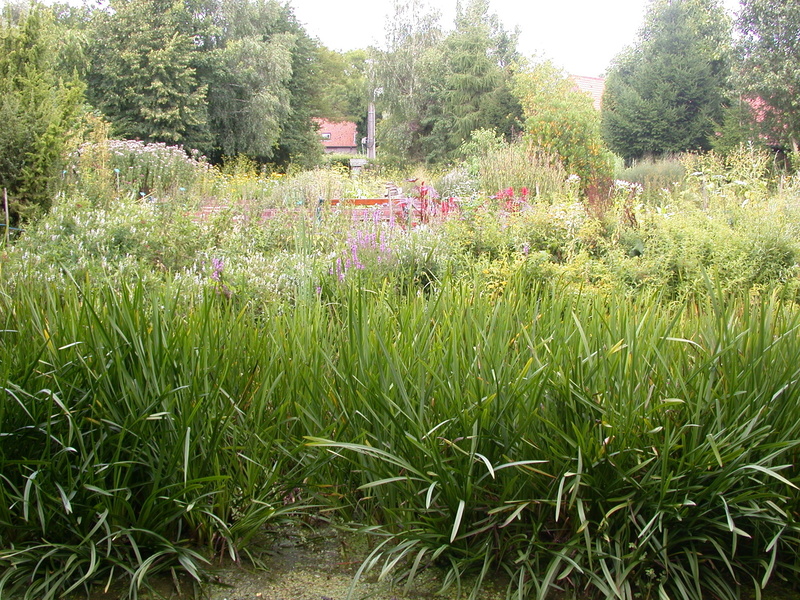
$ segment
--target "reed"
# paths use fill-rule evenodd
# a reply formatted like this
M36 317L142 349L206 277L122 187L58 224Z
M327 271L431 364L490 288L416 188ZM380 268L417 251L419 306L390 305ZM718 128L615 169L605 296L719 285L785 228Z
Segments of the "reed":
M798 307L776 295L731 295L709 285L705 298L670 302L655 293L630 297L580 293L573 286L511 278L500 296L485 295L475 281L441 279L418 291L399 288L390 281L352 278L328 290L245 302L214 292L184 294L176 284L130 283L116 287L86 279L66 287L30 278L1 293L0 371L5 389L0 409L0 594L19 592L26 598L51 598L123 575L128 577L131 597L156 572L178 568L201 580L205 560L224 553L238 560L264 525L314 509L348 522L380 540L358 574L371 570L411 585L419 571L435 564L446 568L445 586L459 585L465 574L477 574L474 598L486 577L506 576L511 596L543 598L556 591L616 598L735 598L742 585L760 590L769 580L797 572L800 339Z

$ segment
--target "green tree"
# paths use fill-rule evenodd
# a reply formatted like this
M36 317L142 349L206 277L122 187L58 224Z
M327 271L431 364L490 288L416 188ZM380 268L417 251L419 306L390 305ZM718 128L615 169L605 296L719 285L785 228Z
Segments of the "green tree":
M731 25L726 13L717 0L655 0L649 7L645 25L635 46L618 56L608 75L603 103L603 136L610 148L626 160L672 152L709 149L718 123L722 118L730 69Z
M785 144L798 153L800 141L800 62L800 5L797 1L774 0L742 0L742 8L737 23L741 36L739 44L743 57L738 74L738 79L744 93L752 99L756 99L758 117L772 144Z
M432 112L439 103L441 81L440 76L442 62L440 42L442 37L438 13L427 8L422 0L394 0L394 15L388 19L385 35L386 49L374 51L375 87L381 91L379 107L383 115L377 137L382 155L401 161L421 162L426 158L420 140L429 135L433 126Z
M0 131L0 188L7 190L12 210L18 218L31 214L38 207L46 209L50 206L54 185L69 143L70 132L76 121L83 99L83 86L76 80L66 81L59 77L55 65L55 40L50 36L53 29L53 16L44 8L35 4L25 8L7 6L0 18L0 122L4 123Z
M387 113L378 138L385 154L387 146L404 160L434 163L451 160L473 131L479 129L494 129L509 139L521 126L521 107L512 91L514 64L520 58L516 49L518 33L505 31L497 16L490 13L488 0L470 0L463 6L458 6L454 30L445 35L439 27L436 13L426 13L418 0L396 4L396 15L390 20L387 34L389 49L377 56L379 81L384 91L382 106Z
M525 117L525 132L531 143L543 150L559 157L568 173L578 175L583 189L588 190L611 176L611 156L602 141L599 113L594 109L592 99L582 91L578 90L566 74L546 60L517 74L515 91L522 105Z
M211 6L203 24L196 28L210 33L201 48L206 50L199 77L208 87L208 108L211 148L207 153L214 159L242 154L261 163L314 165L320 159L322 150L312 119L320 88L317 78L318 47L296 20L290 6L273 0L220 0L219 4Z
M206 146L208 139L206 102L206 86L197 77L195 22L186 6L170 0L111 0L111 12L95 15L95 26L90 52L91 62L88 77L89 101L104 113L112 123L116 134L128 138L184 145L197 148Z
M472 131L479 129L494 129L508 137L514 128L520 126L521 106L512 92L512 66L521 58L516 50L518 33L505 30L496 15L489 13L489 0L470 0L464 9L459 6L456 18L456 29L445 40L447 72L445 76L445 91L446 111L455 115L451 135L455 148L468 139Z
M318 50L319 59L317 69L320 91L314 110L317 116L334 121L344 121L365 122L371 93L369 75L369 53L365 48L341 53L322 46Z
M297 21L289 5L282 5L284 17L278 32L294 35L295 44L292 56L292 76L288 83L290 108L273 156L273 162L281 165L294 164L306 168L317 165L321 161L323 149L313 120L314 110L322 83L318 78L317 65L318 43L312 39Z
M221 34L209 60L214 67L208 75L208 102L209 124L213 140L213 154L215 158L243 154L264 160L270 159L280 139L291 108L291 95L288 85L292 77L292 60L297 40L292 33L281 31L281 21L285 16L283 7L273 2L226 1L221 6Z

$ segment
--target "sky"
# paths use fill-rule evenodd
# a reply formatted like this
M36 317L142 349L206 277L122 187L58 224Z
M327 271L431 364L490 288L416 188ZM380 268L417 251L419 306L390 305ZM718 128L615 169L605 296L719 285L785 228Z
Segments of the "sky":
M615 56L627 46L632 45L643 22L648 0L490 0L491 8L508 30L520 28L519 49L523 55L551 60L572 75L602 76ZM388 17L392 12L393 0L289 0L299 21L306 27L306 31L330 49L343 51L375 45L383 46L381 38ZM441 12L441 23L445 30L452 29L456 0L428 0L427 4ZM740 0L722 0L725 7L733 14L738 8Z

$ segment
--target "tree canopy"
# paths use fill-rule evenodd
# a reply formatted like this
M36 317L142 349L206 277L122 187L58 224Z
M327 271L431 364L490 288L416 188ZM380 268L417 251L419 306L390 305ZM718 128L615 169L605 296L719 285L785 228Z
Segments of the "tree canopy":
M738 79L744 92L756 105L757 117L763 126L764 131L773 144L784 144L797 152L800 139L800 63L800 3L781 0L742 0L742 8L737 24L740 34L740 47L743 59L738 72Z
M111 0L110 11L97 10L91 17L88 73L89 101L112 122L116 136L178 144L202 150L215 160L241 153L263 162L300 162L321 152L312 120L317 87L314 77L318 46L298 24L289 5L272 0Z
M613 151L628 160L653 155L690 150L706 150L710 148L717 124L721 119L726 101L730 64L731 33L729 19L717 0L655 0L649 7L645 25L635 46L618 56L608 74L603 104L603 137Z
M7 190L12 211L19 217L29 213L37 207L47 208L50 203L52 182L58 176L70 131L75 125L83 98L83 85L77 80L60 78L56 65L58 56L51 14L38 6L24 7L7 5L0 17L0 122L4 123L0 131L0 188Z
M195 29L185 5L167 0L115 0L110 4L113 11L95 15L95 30L90 48L90 66L88 76L88 97L91 104L100 109L113 124L118 135L129 138L206 148L208 139L206 102L207 84L199 80L194 39Z
M396 13L389 23L388 48L377 53L378 85L384 93L378 100L385 115L380 138L383 150L402 158L430 162L442 162L452 159L474 130L494 129L507 138L521 130L521 107L512 90L514 67L520 57L517 51L517 33L505 30L496 15L492 14L487 0L471 0L458 8L454 30L445 34L440 27L437 13L426 12L420 0L396 2Z
M603 145L600 129L600 116L593 106L592 99L585 93L577 89L573 81L550 62L544 61L524 70L516 76L515 89L523 108L525 117L525 132L531 143L545 151L560 158L567 172L579 176L584 190L598 181L611 178L611 156Z

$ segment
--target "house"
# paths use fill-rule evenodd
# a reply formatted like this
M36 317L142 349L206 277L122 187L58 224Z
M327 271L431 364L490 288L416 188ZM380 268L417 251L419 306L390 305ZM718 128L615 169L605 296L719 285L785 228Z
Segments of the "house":
M347 121L339 122L333 122L318 118L314 120L317 125L323 146L326 153L358 154L358 149L356 123Z
M574 83L577 89L589 95L593 102L594 108L599 111L602 105L602 98L605 86L605 79L600 77L594 77L574 75L568 76Z

